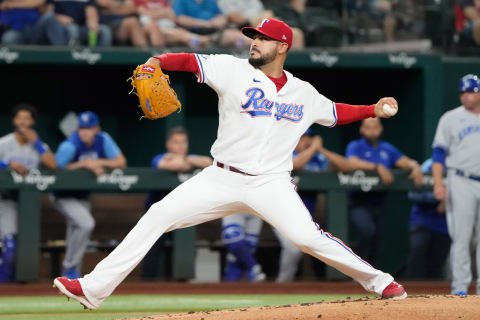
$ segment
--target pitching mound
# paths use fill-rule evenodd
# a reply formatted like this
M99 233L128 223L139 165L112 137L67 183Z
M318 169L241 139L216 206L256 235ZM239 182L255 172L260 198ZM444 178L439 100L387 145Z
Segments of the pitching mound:
M130 320L172 320L176 319L213 320L239 319L244 320L250 319L287 320L299 319L354 320L402 320L411 319L420 320L480 319L480 296L474 296L460 297L448 295L439 296L433 295L410 296L403 300L385 300L372 298L352 299L330 302L307 303L299 305L289 305L217 311L181 313L139 318Z

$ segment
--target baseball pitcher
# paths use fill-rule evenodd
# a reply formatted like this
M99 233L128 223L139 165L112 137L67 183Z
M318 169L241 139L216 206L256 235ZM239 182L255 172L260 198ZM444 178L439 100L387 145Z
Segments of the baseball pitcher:
M168 80L164 77L151 83L151 91L140 85L160 75L160 67L166 70L191 72L197 75L199 82L205 83L215 90L218 95L219 126L216 140L211 149L213 164L175 189L163 199L152 206L120 244L88 274L76 281L62 277L54 280L54 285L64 294L78 301L87 308L96 309L135 267L159 237L166 232L195 225L238 212L247 212L262 218L295 244L298 248L332 266L359 282L367 291L376 293L386 298L402 299L407 296L404 288L393 280L392 276L374 268L357 255L340 240L322 229L314 222L295 190L290 174L292 167L292 153L302 134L314 123L329 127L348 123L370 117L390 117L383 112L384 103L397 108L397 101L392 98L382 98L375 105L357 106L335 103L322 95L310 84L297 78L282 68L292 43L292 30L286 23L272 18L263 20L256 28L248 27L241 29L245 35L253 39L248 59L240 59L230 55L204 55L184 53L168 54L150 58L145 65L136 69L133 84L137 86L142 108L149 115L162 105L152 103L152 99L161 95L155 84Z

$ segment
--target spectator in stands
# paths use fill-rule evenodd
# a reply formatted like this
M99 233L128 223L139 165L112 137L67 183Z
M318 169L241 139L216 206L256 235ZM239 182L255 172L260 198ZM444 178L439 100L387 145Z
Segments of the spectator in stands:
M47 12L40 20L35 31L37 41L41 43L45 42L55 45L68 45L72 46L80 44L84 45L88 44L91 46L110 46L112 42L112 33L108 26L99 24L99 14L94 2L94 0L48 0L48 4Z
M397 38L397 34L399 30L405 31L409 38L417 38L422 31L424 18L423 13L422 6L419 0L347 0L346 7L353 29L363 29L368 36L369 30L376 27L380 28L383 32L384 39L388 42L393 41Z
M304 13L302 11L305 7L305 0L291 0L287 1L283 0L270 0L265 6L269 11L273 11L275 17L281 20L286 22L292 29L293 35L292 48L300 49L305 47L305 38L304 33L302 29L303 25L300 16Z
M149 39L152 46L157 47L163 47L169 45L178 45L187 46L191 48L196 49L209 46L212 40L207 36L195 34L185 29L177 27L175 21L175 14L171 6L171 1L167 0L134 0L140 17L140 21Z
M32 29L38 21L40 16L39 9L45 4L45 0L0 0L0 29L3 29L3 35L0 30L1 43L6 44L29 44L32 40Z
M393 41L394 38L395 20L392 14L392 3L387 0L346 0L345 4L348 15L352 33L356 33L360 30L364 31L368 42L370 39L370 30L377 27L383 30L384 36L386 41Z
M389 169L396 167L410 171L410 177L416 185L421 185L423 181L423 175L420 167L418 163L404 155L393 145L380 139L383 129L381 122L378 118L369 118L362 121L360 128L360 132L363 137L360 139L352 141L347 145L346 152L346 156L354 169L367 170L376 170L380 176L383 183L387 185L393 183L394 179ZM357 253L371 263L375 263L378 250L379 240L382 235L386 214L386 192L363 192L357 191L350 194L350 216L352 221L360 236Z
M223 47L235 47L241 49L247 48L250 44L251 40L246 37L236 28L227 28L227 17L223 15L218 6L216 0L174 0L172 7L176 17L176 24L188 30L193 33L201 35L210 35L212 40L219 45Z
M456 29L460 37L460 41L465 44L469 44L470 45L474 44L480 47L480 1L476 0L457 0L455 9L456 21Z
M408 195L410 201L414 203L411 209L409 239L410 245L407 272L407 276L413 279L440 278L442 275L443 268L450 249L450 238L448 232L445 213L446 211L445 200L439 201L435 198L433 191L410 191ZM428 159L421 165L422 173L431 174L432 168L432 159Z
M247 26L256 26L265 18L275 16L271 10L265 10L263 3L259 0L247 0L243 1L229 0L218 0L217 2L219 7L221 11L227 18L229 24L233 24L240 29Z
M107 168L115 168L122 169L126 167L126 160L121 151L109 134L101 130L98 116L94 112L87 111L78 114L78 128L70 137L60 144L55 155L59 167L69 170L86 169L98 176L104 174ZM72 279L80 278L81 274L80 268L95 222L92 216L87 191L62 191L55 193L54 205L66 218L67 222L66 239L66 251L63 263L63 275Z
M38 168L41 165L49 169L54 169L57 167L55 158L47 145L43 143L39 136L34 129L35 124L37 117L37 110L32 106L23 104L16 106L13 110L13 123L14 131L0 138L0 169L9 169L20 175L27 175L30 169ZM15 254L16 248L17 220L17 211L16 194L9 192L2 192L0 195L0 240L2 243L2 252L0 258L0 283L11 282L14 280Z
M130 44L136 47L147 47L148 44L146 36L141 27L138 19L136 15L136 8L133 0L96 0L96 3L99 8L100 16L99 20L101 25L105 25L108 26L113 34L113 39L117 44L122 45Z
M166 141L166 153L161 153L155 156L152 160L151 167L174 172L184 173L182 176L187 179L194 175L196 170L202 169L212 164L212 159L207 156L189 154L189 141L187 131L180 125L169 130ZM152 280L157 278L160 267L160 257L163 250L165 241L171 234L166 234L160 238L150 250L143 260L142 273L142 279L147 280ZM146 210L153 204L161 200L169 192L151 192L146 203ZM190 173L186 178L185 173Z

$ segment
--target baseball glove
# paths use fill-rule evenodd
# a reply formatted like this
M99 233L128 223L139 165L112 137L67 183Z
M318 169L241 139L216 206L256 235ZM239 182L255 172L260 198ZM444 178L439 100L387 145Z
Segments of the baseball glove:
M130 93L134 93L138 96L141 108L144 114L141 118L156 119L166 117L181 107L181 103L178 99L176 92L170 87L169 76L163 73L160 67L145 64L137 66L132 76L126 81L131 81L132 87L133 87Z

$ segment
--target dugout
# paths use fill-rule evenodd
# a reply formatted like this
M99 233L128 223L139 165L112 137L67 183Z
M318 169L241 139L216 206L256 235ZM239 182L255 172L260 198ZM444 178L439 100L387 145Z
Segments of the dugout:
M39 108L38 130L46 142L55 150L63 137L58 127L59 120L70 110L78 112L89 108L100 115L102 127L114 137L127 158L130 167L148 167L153 156L164 151L165 131L175 124L184 124L190 132L191 153L206 154L216 135L217 123L216 93L204 85L197 85L192 74L176 73L172 75L172 81L183 104L183 111L166 119L157 121L139 120L140 115L135 96L128 96L130 85L125 81L131 74L134 67L155 53L148 50L122 49L93 49L10 47L0 47L0 85L2 92L2 107L0 111L0 136L11 131L10 109L19 102L33 103ZM384 139L390 141L406 154L420 162L430 156L430 147L438 119L444 111L459 104L456 89L459 77L467 73L480 73L480 58L461 58L399 53L385 54L356 54L317 50L291 52L285 67L293 74L312 83L321 93L335 101L356 104L374 103L381 96L393 96L398 99L401 110L395 118L385 123ZM408 244L407 240L409 205L405 192L394 192L389 196L390 212L380 254L381 260L378 267L393 273L397 272L406 259ZM343 154L348 141L358 138L358 124L331 129L314 126L314 132L323 135L326 147Z

